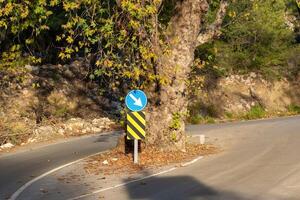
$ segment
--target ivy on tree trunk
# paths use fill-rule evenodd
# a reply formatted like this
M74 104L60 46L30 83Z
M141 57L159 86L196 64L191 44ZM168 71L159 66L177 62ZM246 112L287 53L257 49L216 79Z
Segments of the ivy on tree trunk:
M217 13L215 22L202 32L201 23L210 6L206 0L184 0L177 3L174 14L171 19L166 30L167 42L170 49L168 53L162 53L161 47L155 47L158 56L156 69L159 76L165 80L158 83L157 90L150 100L150 105L147 111L148 115L147 124L148 124L147 139L147 143L158 145L164 149L172 149L174 148L184 150L186 140L184 120L188 113L187 108L188 104L186 83L191 69L190 67L194 59L194 52L197 46L207 42L219 36L222 22L226 12L227 5L227 1L222 0L219 9Z

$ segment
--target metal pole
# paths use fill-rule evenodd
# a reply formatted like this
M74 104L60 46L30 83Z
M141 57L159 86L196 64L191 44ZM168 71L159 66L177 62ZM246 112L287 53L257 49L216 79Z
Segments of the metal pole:
M138 140L136 139L134 139L134 164L138 164Z

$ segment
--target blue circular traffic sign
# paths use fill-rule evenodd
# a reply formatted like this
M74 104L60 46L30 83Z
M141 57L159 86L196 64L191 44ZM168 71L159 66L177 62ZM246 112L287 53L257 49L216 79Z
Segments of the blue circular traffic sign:
M139 90L131 90L127 95L125 99L125 103L128 109L135 112L143 110L146 107L147 103L147 97L145 93L143 91Z

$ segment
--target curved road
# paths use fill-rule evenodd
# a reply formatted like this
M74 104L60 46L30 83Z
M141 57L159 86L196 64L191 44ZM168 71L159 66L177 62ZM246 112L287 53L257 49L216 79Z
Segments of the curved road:
M138 182L101 193L107 199L119 199L180 200L190 200L194 199L205 200L285 200L300 200L300 116L292 117L266 120L199 126L189 126L187 129L190 134L205 134L209 140L220 145L224 151L216 155L207 157L190 166L177 169L169 173L144 180L142 184ZM83 156L112 147L115 143L118 134L103 136L107 139L100 138L96 140L89 137L73 141L49 146L29 152L18 153L0 158L0 199L7 197L26 181L32 179L31 174L36 176L54 167L71 161ZM98 199L100 195L92 197L86 199ZM73 151L79 151L75 155Z
M24 184L34 178L57 167L92 154L113 148L116 144L117 139L120 135L120 132L111 132L113 133L98 135L86 136L68 140L55 144L51 144L46 146L34 148L32 149L17 153L12 153L0 155L0 200L7 199L19 188Z
M207 157L190 166L178 169L166 174L145 180L132 184L102 193L100 194L110 200L127 199L170 200L250 200L300 200L300 116L278 119L254 121L239 123L234 123L218 125L210 125L202 127L196 126L191 126L187 128L191 133L196 134L203 133L207 135L210 140L218 143L222 146L224 151L217 155ZM87 199L96 199L95 196Z

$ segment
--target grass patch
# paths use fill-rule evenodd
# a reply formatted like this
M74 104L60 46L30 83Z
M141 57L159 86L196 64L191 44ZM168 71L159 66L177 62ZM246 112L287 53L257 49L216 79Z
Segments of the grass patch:
M54 112L54 114L53 112L54 116L59 117L65 117L68 113L68 109L65 107L59 107L61 108L57 108Z
M300 114L300 105L292 104L288 106L288 112L292 114Z
M199 114L198 115L192 116L190 117L189 122L192 124L212 124L216 123L215 119L213 117L205 116L205 117Z
M264 108L263 107L259 105L256 105L252 107L251 108L242 118L248 120L255 119L264 118L266 116L266 112Z
M188 117L188 122L192 124L212 124L220 122L229 122L243 120L247 120L260 119L274 117L280 117L298 115L300 114L300 105L294 104L292 104L288 106L286 111L269 111L265 110L265 108L260 105L256 105L251 107L249 111L245 112L236 113L228 112L224 112L224 113L220 118L216 117L208 116L204 116L200 114L190 115L189 119Z
M225 112L225 117L228 119L234 119L234 117L235 117L233 113L229 112Z

